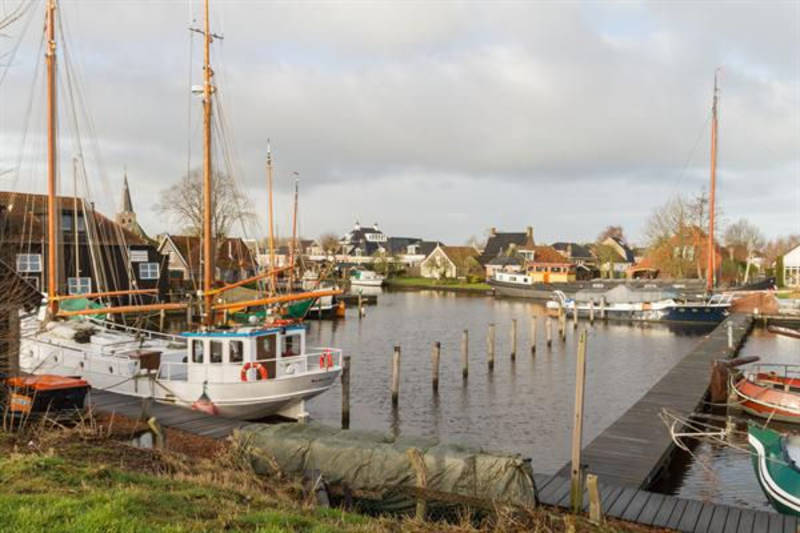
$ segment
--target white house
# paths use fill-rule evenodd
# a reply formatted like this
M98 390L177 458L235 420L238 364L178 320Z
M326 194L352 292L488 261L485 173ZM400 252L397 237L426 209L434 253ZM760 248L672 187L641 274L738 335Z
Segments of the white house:
M470 246L447 246L437 245L435 249L420 263L420 272L422 277L439 279L446 278L457 278L464 277L468 274L471 267L480 268L478 260L479 252L474 248Z
M783 255L783 277L785 286L790 287L800 287L800 245L798 245Z

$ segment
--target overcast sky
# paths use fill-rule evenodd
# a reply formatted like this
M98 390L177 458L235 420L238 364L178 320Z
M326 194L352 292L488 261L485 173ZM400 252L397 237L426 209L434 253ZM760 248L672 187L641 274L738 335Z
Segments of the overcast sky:
M363 224L377 222L389 235L425 237L457 245L493 226L512 232L534 225L537 241L592 240L606 224L621 224L632 241L642 241L644 224L651 210L678 192L697 192L708 183L710 109L714 69L721 66L719 204L728 221L747 216L770 237L800 231L800 2L296 2L212 1L212 31L225 36L213 44L212 56L236 177L260 214L265 210L264 159L270 137L276 162L278 225L284 235L289 229L291 172L301 174L300 227L305 236L345 232L357 218ZM114 212L120 203L123 170L126 166L140 222L150 234L177 229L152 208L161 191L200 161L200 100L190 95L190 85L200 83L200 37L186 30L200 14L199 4L174 1L62 0L60 9L85 108L94 123L80 122L93 196L103 211ZM32 83L39 57L44 2L33 2L32 14L3 30L0 44L0 187L44 191L41 163L44 100L41 75ZM69 160L76 151L66 103L62 107L62 192L73 190ZM0 0L0 17L17 6L19 0ZM28 30L11 62L12 52L29 19ZM20 157L21 137L28 123L24 157ZM21 162L28 171L2 173Z

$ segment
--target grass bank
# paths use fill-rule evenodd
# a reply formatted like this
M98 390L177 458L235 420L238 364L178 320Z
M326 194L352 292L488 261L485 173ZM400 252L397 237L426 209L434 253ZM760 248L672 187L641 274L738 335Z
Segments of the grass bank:
M441 280L419 277L398 277L387 279L385 283L390 288L404 289L433 290L439 290L464 292L485 293L493 288L484 282L470 283L464 281L443 279Z
M268 476L257 476L250 467L249 456L236 440L220 442L167 429L167 449L158 451L138 448L128 444L132 434L140 430L141 426L117 417L69 428L40 428L20 434L0 434L0 531L29 532L188 532L192 531L335 532L444 532L463 533L497 531L644 531L648 529L617 522L595 525L542 507L521 516L502 512L477 524L467 516L459 523L429 522L407 518L370 516L335 508L316 506L304 496L300 481L283 476L278 470Z

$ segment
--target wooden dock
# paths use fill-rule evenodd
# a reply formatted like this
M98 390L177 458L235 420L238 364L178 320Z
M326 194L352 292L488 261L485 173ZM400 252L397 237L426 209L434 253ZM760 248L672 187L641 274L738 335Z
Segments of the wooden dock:
M752 328L754 318L745 314L732 314L705 338L617 420L582 450L582 463L587 465L587 472L597 475L599 479L613 486L632 487L636 489L646 489L668 463L675 446L659 414L664 407L682 414L693 413L705 397L708 390L712 361L732 356L728 346L728 322L733 326L734 353L739 349ZM570 467L568 463L556 475L568 476Z
M632 487L622 487L604 482L600 477L599 490L603 513L607 517L660 528L666 528L687 532L706 533L796 533L799 524L798 517L691 500L648 491ZM536 474L535 479L540 503L566 509L570 506L570 482L567 476L552 476ZM588 499L584 496L583 511L588 513Z

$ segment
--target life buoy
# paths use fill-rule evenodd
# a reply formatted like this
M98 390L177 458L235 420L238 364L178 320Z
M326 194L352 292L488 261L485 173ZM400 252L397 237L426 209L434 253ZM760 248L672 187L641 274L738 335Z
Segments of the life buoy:
M244 382L248 381L247 376L247 372L252 368L256 369L258 373L259 379L264 380L268 379L268 374L267 370L264 366L259 363L247 362L242 367L240 374L240 379Z
M330 350L326 350L323 354L320 355L319 360L320 369L332 368L333 364L333 356Z

